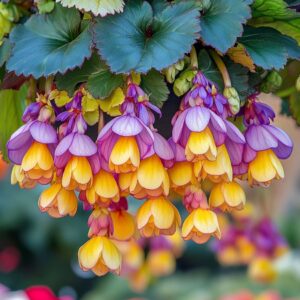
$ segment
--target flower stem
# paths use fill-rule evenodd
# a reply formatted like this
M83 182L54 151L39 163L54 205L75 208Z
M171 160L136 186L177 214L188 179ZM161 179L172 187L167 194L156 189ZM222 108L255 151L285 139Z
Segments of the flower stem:
M231 81L231 79L227 69L226 66L223 61L220 57L215 51L211 50L209 52L211 56L216 64L223 78L225 88L229 88L232 86Z
M104 116L103 112L99 107L99 114L98 129L98 133L100 133L100 132L104 126Z
M197 70L198 70L199 66L198 65L198 59L196 50L194 46L193 46L190 53L191 65L192 69Z
M54 77L54 76L50 76L46 78L45 87L45 94L48 94L46 95L50 94L50 91L51 93Z

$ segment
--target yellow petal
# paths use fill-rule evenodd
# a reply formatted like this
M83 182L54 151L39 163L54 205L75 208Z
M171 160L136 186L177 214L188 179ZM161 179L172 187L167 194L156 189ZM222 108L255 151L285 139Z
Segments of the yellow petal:
M175 206L168 200L163 197L159 197L159 198L152 199L149 201L152 201L151 209L154 220L154 223L157 228L162 229L168 229L171 227L175 220L175 211L177 210Z
M22 162L21 166L24 171L28 171L34 168L37 164L38 157L37 153L38 143L36 142L34 142L30 147L24 156Z
M102 252L103 246L103 237L94 237L91 239L82 246L80 248L78 254L79 262L81 267L85 270L89 270L93 268L97 263L100 258Z
M182 234L183 238L189 237L187 236L192 232L194 225L194 218L195 210L190 214L189 214L183 223L182 228Z
M119 269L120 269L121 263L121 257L120 253L118 249L108 238L104 237L102 237L103 248L102 257L103 255L103 260L106 266L111 270L116 271Z
M60 215L63 216L67 215L74 216L76 213L77 209L77 205L78 205L76 196L74 192L75 191L68 191L64 189L62 189L59 193L57 197L58 205L58 210Z
M73 176L77 183L82 184L82 185L87 184L92 180L93 176L91 167L87 158L85 157L75 157L75 160L77 160L77 164L73 171Z
M134 235L135 231L135 225L133 217L128 212L124 211L114 211L116 212L111 212L111 216L113 225L113 235L112 237L118 240L124 241L129 239Z
M152 205L152 201L151 200L147 200L140 206L137 212L136 219L137 224L138 228L139 229L143 228L148 222L150 218L152 213L151 209Z
M37 159L39 167L43 170L48 170L52 168L53 168L54 163L53 158L46 144L38 144L38 148L36 150Z
M41 210L42 210L50 206L53 201L54 201L58 194L61 189L61 185L59 184L54 184L42 192L39 199L39 206Z
M189 183L192 179L192 172L193 172L192 168L192 164L189 162L176 162L173 167L170 169L168 171L170 178L171 182L176 186L183 186Z
M153 155L153 156L143 160L140 164L139 168L137 172L137 177L140 185L145 188L148 189L153 190L158 188L162 185L165 175L165 170L163 165L160 159L157 155Z
M246 201L246 196L244 191L240 185L238 183L234 182L229 182L231 183L223 183L223 192L225 200L226 203L231 207L237 207L241 206L241 208L243 207Z
M195 211L194 218L194 225L199 232L206 234L212 234L218 231L219 231L218 219L215 213L209 210L198 209Z
M101 197L106 198L112 198L119 194L119 189L117 184L112 174L107 172L103 170L100 170L98 174L94 177L94 182L93 184L95 188L96 193Z

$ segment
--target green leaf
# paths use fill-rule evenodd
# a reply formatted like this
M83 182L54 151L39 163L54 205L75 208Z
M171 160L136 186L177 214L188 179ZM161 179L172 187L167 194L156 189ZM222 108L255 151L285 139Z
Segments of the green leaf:
M244 33L242 37L238 39L238 42L242 44L246 49L255 64L256 65L268 70L273 69L281 69L286 63L289 58L300 59L300 48L297 44L295 40L285 35L283 35L278 31L274 29L265 27L254 28L246 25Z
M257 0L253 2L252 8L253 20L251 20L251 24L255 26L264 26L271 27L278 30L283 34L287 35L295 39L300 45L300 16L295 10L289 9L287 3L283 0Z
M110 96L115 89L123 85L124 84L124 80L123 75L118 75L111 73L108 67L102 62L101 62L97 68L97 70L90 75L88 79L87 86L88 89L91 94L96 98L104 99Z
M167 100L170 92L165 81L164 76L157 71L156 70L152 70L146 74L141 76L141 87L149 96L150 101L155 105L159 107L162 107L163 103Z
M2 67L5 63L9 57L10 55L11 49L11 45L8 39L4 39L3 42L3 43L0 47L0 67Z
M92 73L96 72L101 64L101 62L100 58L98 54L93 54L91 58L85 61L81 67L78 67L71 71L69 71L65 74L64 75L60 75L60 74L56 76L56 81L55 81L58 89L67 91L70 96L73 95L74 92L78 86L78 85L87 81L89 77Z
M18 129L22 124L22 116L24 108L24 101L26 97L27 93L27 87L23 86L19 91L13 90L0 90L0 101L1 105L0 116L0 144L4 159L7 160L6 144L12 133Z
M60 2L63 6L70 7L75 7L81 10L87 11L91 11L93 14L98 15L105 16L108 14L112 14L119 13L123 11L124 1L122 0L108 0L110 1L104 0L57 0L55 1Z
M300 125L300 93L296 91L297 92L292 93L289 98L289 105L290 111L297 124Z
M128 73L132 70L143 74L153 68L159 70L161 70L175 63L184 56L184 54L190 51L191 47L196 40L200 30L198 18L199 12L190 2L184 2L170 6L170 5L160 12L156 13L148 2L137 0L131 0L125 7L124 13L104 18L98 18L94 29L96 46L99 50L100 54L107 63L113 72L120 73Z
M64 73L68 70L81 65L87 57L91 57L92 37L88 26L82 26L79 12L75 9L70 9L64 8L57 4L52 14L42 15L34 15L23 25L18 26L10 33L10 39L14 45L12 51L12 55L7 63L8 70L27 76L31 75L36 78L52 75L58 73Z
M38 6L39 13L43 14L52 12L55 7L55 2L52 0L41 0L37 2L37 8Z
M205 44L206 44L215 48L221 52L224 53L231 47L235 44L237 37L241 36L243 31L243 26L246 22L251 16L250 8L244 0L211 0L211 4L207 10L203 12L203 15L200 20L201 30L201 36Z

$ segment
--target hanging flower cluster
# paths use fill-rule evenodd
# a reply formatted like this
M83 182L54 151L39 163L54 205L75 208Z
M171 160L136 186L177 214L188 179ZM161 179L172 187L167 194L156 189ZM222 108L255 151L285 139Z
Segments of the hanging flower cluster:
M92 140L83 103L91 96L81 87L70 100L63 92L54 91L49 95L39 95L36 102L28 106L23 115L24 125L13 134L7 145L9 158L15 165L12 172L12 183L18 183L23 188L33 188L36 184L51 185L40 195L39 206L41 210L56 218L76 215L79 197L85 210L90 210L88 240L79 250L79 263L83 270L91 270L99 276L111 272L120 274L123 254L119 243L134 243L141 238L151 238L174 235L180 229L183 240L191 240L201 244L206 242L213 236L219 239L221 235L216 210L231 211L242 209L246 201L245 193L237 180L248 180L250 185L268 185L274 179L283 178L284 173L279 159L286 159L292 152L292 142L283 131L270 124L275 115L270 108L258 101L256 95L251 96L242 112L246 129L243 133L228 119L233 116L232 108L226 97L219 93L215 85L199 71L193 79L193 86L183 98L179 110L174 117L172 137L167 141L155 128L155 114L161 115L160 110L150 102L148 96L139 86L129 79L119 109L121 114L103 125L101 114L95 114L99 127L98 137ZM172 200L177 198L181 195L183 205L189 214L181 225L181 217ZM141 201L137 213L131 214L128 209L129 196ZM152 251L150 264L159 265L158 260L167 253ZM209 199L202 189L202 182L212 182L212 187ZM52 99L56 97L60 98L59 105ZM169 265L163 273L173 268Z
M253 210L252 206L248 204L246 212L238 212L233 214L234 222L230 223L225 219L222 230L223 235L221 240L214 242L213 247L214 250L217 254L218 259L221 264L229 266L244 265L248 265L249 269L248 272L251 278L257 281L266 283L271 282L277 278L277 272L274 266L274 261L283 255L288 251L288 245L284 238L280 233L270 218L266 217L256 220L255 219L252 214Z

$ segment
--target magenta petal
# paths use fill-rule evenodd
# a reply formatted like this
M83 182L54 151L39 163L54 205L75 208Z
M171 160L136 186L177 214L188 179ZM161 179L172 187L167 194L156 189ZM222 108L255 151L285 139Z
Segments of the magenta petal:
M68 151L63 154L59 156L55 156L54 162L56 167L59 169L63 169L71 158L73 156L69 153L71 152L69 152Z
M246 144L244 145L243 160L244 162L249 163L255 159L256 155L256 151L255 151L252 149Z
M174 154L171 147L170 146L165 138L164 138L159 134L155 132L154 133L154 149L157 155L164 160L170 160L174 159Z
M57 133L56 131L50 124L38 121L35 121L30 128L30 132L34 140L35 140L40 143L47 144L53 144L57 143Z
M32 121L31 123L26 124L21 127L16 131L13 133L7 144L7 149L9 150L13 150L18 149L24 146L25 145L31 144L33 142L32 137L30 133L30 126L32 125Z
M185 121L188 110L184 111L180 114L179 115L175 122L174 127L173 125L172 136L174 141L176 144L179 140L181 136L184 125L185 125Z
M243 144L245 143L245 138L243 134L240 131L234 124L229 121L225 120L225 123L227 131L227 137L231 140L236 143Z
M139 134L143 129L144 127L142 123L138 119L138 118L127 115L124 115L117 119L116 121L112 127L113 132L121 136L135 136Z
M96 144L92 141L90 137L84 134L78 133L77 132L74 136L73 140L69 149L70 153L76 156L88 157L93 155L97 153L97 148Z
M117 117L115 118L106 124L101 130L98 136L97 141L106 139L109 134L111 133L111 129L114 124L120 117Z
M98 154L98 153L95 154L89 157L88 158L90 164L92 169L92 171L94 175L98 173L101 167L100 158Z
M204 107L193 107L189 109L185 119L185 122L188 128L192 131L196 132L200 132L204 130L207 126L209 122L210 118L210 114L208 109Z
M210 122L211 124L214 128L216 130L223 133L226 133L226 127L224 122L223 119L213 112L212 111L208 111L210 112Z
M174 154L175 161L177 162L181 162L186 161L185 151L183 147L181 145L174 143L174 142L171 137L168 141L170 146L171 147Z
M229 139L228 140L227 138L225 143L230 159L233 166L239 165L242 161L243 157L243 154L244 144L238 143L236 143Z
M249 126L245 133L245 135L247 142L252 149L256 151L260 151L278 147L278 143L276 138L271 134L263 126L259 125L253 125Z
M264 128L269 132L277 139L278 143L278 147L274 149L273 149L278 158L282 159L286 159L287 158L291 155L293 148L293 143L289 136L281 129L277 127L270 125L264 125Z
M69 134L61 140L56 148L55 152L55 156L60 156L64 154L65 153L67 153L73 141L73 139L75 135L75 133L71 133Z
M117 135L113 133L106 139L104 140L100 140L102 141L98 143L98 146L99 152L104 159L108 162L113 148L117 141L120 137Z
M226 137L226 133L216 130L215 127L210 125L209 127L213 135L215 143L217 147L223 145L225 142L227 135Z

